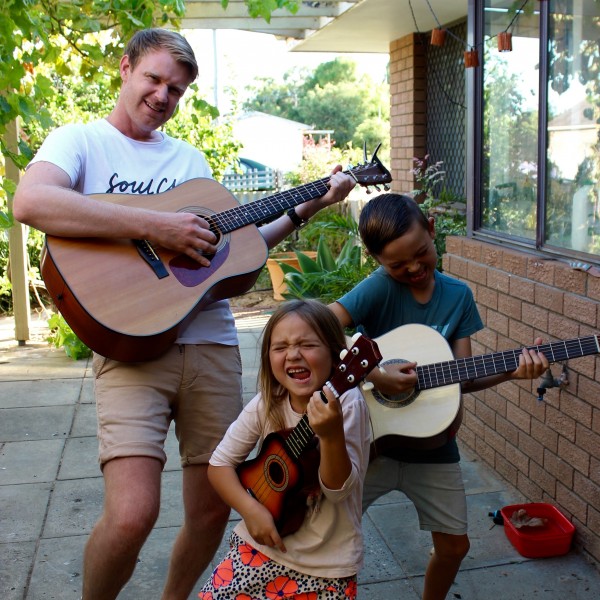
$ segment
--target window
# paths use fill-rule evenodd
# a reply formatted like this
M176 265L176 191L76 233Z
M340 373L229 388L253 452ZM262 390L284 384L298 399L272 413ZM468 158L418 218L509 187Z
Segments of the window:
M476 195L480 200L476 230L492 236L510 238L521 244L542 247L551 252L600 254L600 208L599 204L600 140L600 3L593 0L551 0L547 2L502 0L481 0L477 5L482 21L480 46L483 50L483 67L481 71L481 183ZM498 52L497 35L508 28L512 35L512 52Z

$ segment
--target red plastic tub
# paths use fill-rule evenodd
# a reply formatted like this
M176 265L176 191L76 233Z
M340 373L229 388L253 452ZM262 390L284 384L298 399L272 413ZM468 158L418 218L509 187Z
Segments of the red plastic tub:
M506 506L500 510L504 521L504 529L507 537L514 547L523 557L536 558L564 555L569 551L575 530L574 526L555 506L545 503L526 503ZM510 520L514 512L524 508L530 517L539 517L547 520L546 525L539 527L531 527L525 526L518 529Z

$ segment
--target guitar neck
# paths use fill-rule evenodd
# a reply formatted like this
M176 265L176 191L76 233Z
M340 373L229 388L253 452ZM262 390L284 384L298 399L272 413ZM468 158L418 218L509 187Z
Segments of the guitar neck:
M226 210L211 217L220 232L227 233L234 231L247 225L268 221L272 218L297 205L322 196L327 193L329 178L324 178L317 181L274 194L274 195Z
M309 424L308 418L306 414L304 414L296 426L292 430L285 440L284 444L287 451L290 455L297 459L311 442L315 434Z
M474 379L514 371L518 366L522 348L511 350L420 366L416 368L418 382L416 387L420 390L430 389ZM597 334L591 336L527 347L544 354L550 363L581 357L600 352L600 346Z

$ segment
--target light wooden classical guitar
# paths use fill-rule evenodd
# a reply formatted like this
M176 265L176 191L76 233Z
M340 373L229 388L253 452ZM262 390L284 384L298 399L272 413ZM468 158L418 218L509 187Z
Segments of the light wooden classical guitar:
M242 294L252 287L267 259L268 248L256 225L277 217L288 209L325 194L328 190L328 177L242 205L221 184L209 179L194 179L164 193L153 195L105 194L91 196L106 202L166 212L192 212L205 218L218 239L218 250L211 258L210 268L203 267L185 255L154 245L145 240L86 238L64 238L48 235L41 261L41 272L48 291L67 322L82 341L99 354L121 361L144 361L158 357L176 340L179 330L204 307L213 301ZM378 158L376 150L370 161L346 171L362 186L385 185L391 181L391 175Z
M280 535L285 536L297 531L305 518L307 507L306 500L311 490L318 486L317 477L319 457L315 436L305 413L297 425L291 429L271 433L265 437L257 457L241 463L237 469L239 479L245 489L271 512ZM353 344L349 351L343 351L340 361L326 385L337 398L348 390L358 385L363 379L381 361L381 355L374 341L357 333L352 339ZM327 403L325 395L321 391L321 398Z
M441 446L457 433L462 418L460 382L513 371L518 367L522 348L454 360L450 347L444 337L431 327L417 324L411 324L399 327L376 339L383 357L381 366L397 363L416 362L417 384L412 391L396 396L386 396L367 384L362 388L369 407L376 447L382 450L389 444L418 448L433 448ZM542 352L551 363L580 357L600 352L599 335L589 336L528 347Z

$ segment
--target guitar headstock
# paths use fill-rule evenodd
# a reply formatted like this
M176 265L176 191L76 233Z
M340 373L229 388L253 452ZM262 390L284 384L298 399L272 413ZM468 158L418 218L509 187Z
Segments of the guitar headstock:
M392 178L390 173L377 156L377 153L382 145L379 143L370 161L367 160L366 149L366 145L364 152L364 163L355 167L351 167L346 173L350 174L355 180L359 184L366 187L374 185L379 192L378 185L383 185L386 190L390 188L386 185L391 182Z
M339 395L352 388L357 386L382 359L382 356L376 342L358 332L352 338L353 346L348 350L342 352L341 359L329 381L328 385Z

